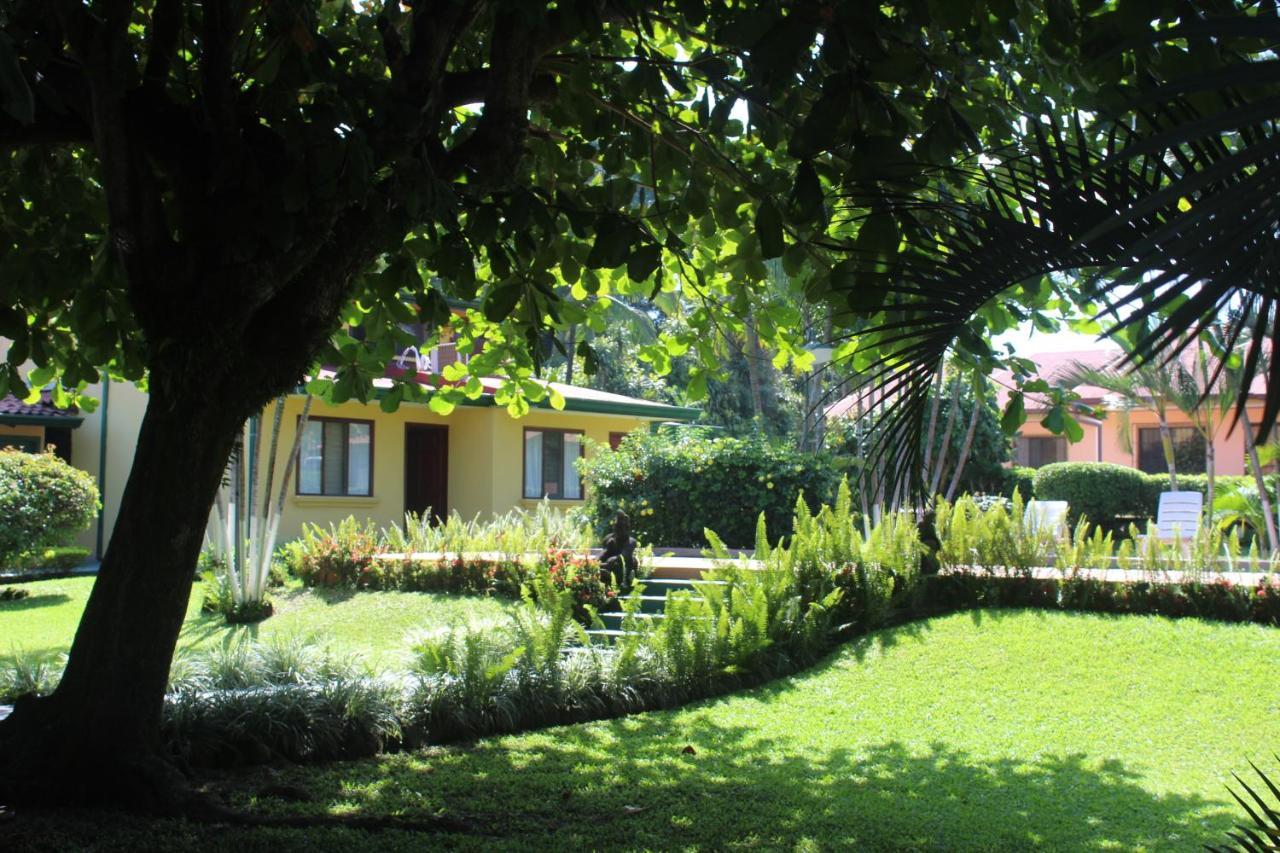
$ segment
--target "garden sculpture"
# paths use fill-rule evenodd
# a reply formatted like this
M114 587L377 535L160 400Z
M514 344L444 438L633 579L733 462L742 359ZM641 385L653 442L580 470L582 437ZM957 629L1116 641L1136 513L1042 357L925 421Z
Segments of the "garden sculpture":
M637 563L634 554L638 542L632 537L629 518L624 512L618 511L611 532L606 535L603 541L603 551L601 557L601 569L602 579L607 585L611 585L622 593L628 591L635 577Z

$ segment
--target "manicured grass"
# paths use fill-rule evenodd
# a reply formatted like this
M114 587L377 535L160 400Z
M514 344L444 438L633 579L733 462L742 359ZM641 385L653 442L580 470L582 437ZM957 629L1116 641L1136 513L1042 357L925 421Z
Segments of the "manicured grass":
M14 840L56 848L92 840L104 849L185 849L249 851L519 847L543 849L716 849L751 845L768 849L1193 849L1221 837L1238 815L1223 784L1251 758L1273 767L1280 713L1280 631L1254 626L1026 611L979 611L884 631L850 645L814 670L765 687L678 710L489 740L475 745L342 764L253 770L217 780L237 804L269 813L423 817L442 814L471 821L474 832L440 836L391 831L368 835L350 829L246 830L111 818L110 830L81 815L19 816L10 831ZM253 795L265 784L301 786L315 798L301 804Z
M392 592L346 592L339 590L309 590L297 585L272 593L277 614L256 626L228 626L222 617L200 613L202 591L199 583L194 587L178 647L183 648L209 646L243 637L256 638L282 634L313 636L318 642L374 655L397 655L405 649L405 636L415 630L443 626L458 620L499 619L513 603L501 599ZM69 647L94 579L79 577L22 584L32 595L24 600L0 603L0 657L17 650L37 654L65 652Z

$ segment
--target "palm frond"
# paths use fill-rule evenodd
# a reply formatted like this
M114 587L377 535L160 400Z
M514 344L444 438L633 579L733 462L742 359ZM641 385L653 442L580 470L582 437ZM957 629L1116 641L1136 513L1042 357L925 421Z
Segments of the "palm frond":
M1280 93L1269 59L1220 53L1223 66L1146 89L1124 115L1104 121L1077 115L1058 120L1036 120L1020 149L987 153L975 163L936 168L927 184L896 185L887 180L845 185L850 198L869 216L894 215L907 239L893 258L849 248L831 283L832 299L845 299L861 322L854 355L861 393L879 402L880 441L873 451L896 480L915 479L920 435L928 387L946 352L958 343L982 359L980 310L1012 287L1048 276L1077 275L1088 296L1102 300L1112 321L1107 335L1129 339L1124 366L1167 366L1208 328L1225 324L1228 339L1247 338L1237 410L1245 405L1249 384L1262 366L1263 342L1280 331L1275 305L1280 298ZM1199 21L1187 38L1228 39L1240 34L1237 20ZM1270 382L1259 430L1265 434L1280 413L1280 381ZM1280 380L1277 362L1267 366L1271 379ZM1256 65L1265 69L1260 80L1251 76Z

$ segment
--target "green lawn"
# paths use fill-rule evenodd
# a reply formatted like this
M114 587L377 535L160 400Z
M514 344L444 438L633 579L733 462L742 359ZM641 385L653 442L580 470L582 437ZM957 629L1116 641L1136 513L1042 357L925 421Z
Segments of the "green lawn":
M114 819L109 831L82 815L18 816L11 831L16 842L71 846L92 839L104 849L298 850L406 850L499 846L545 849L714 849L749 846L770 849L1193 849L1218 838L1237 816L1223 783L1251 758L1274 765L1280 710L1280 631L1253 626L1023 611L984 611L941 618L876 634L847 647L818 668L760 689L672 711L494 739L472 746L323 766L250 770L215 780L238 804L277 814L316 813L417 818L440 813L469 820L474 832L445 836L390 831L366 836L353 830L238 830ZM300 805L253 795L263 784L283 782L310 790L315 800Z
M276 633L313 636L320 642L376 656L399 654L405 647L404 637L416 629L436 627L458 620L500 618L513 603L504 600L416 593L374 592L355 593L335 590L308 590L296 585L272 594L277 614L256 626L228 626L222 618L200 613L201 588L198 582L193 590L179 644L181 648L208 646L239 637L266 637ZM68 649L94 579L81 577L21 584L32 596L15 602L0 602L0 657L17 650L38 654L63 652Z

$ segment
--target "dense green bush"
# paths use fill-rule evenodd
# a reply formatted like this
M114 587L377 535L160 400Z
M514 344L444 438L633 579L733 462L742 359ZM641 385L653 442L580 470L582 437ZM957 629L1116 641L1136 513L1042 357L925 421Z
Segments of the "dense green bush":
M1083 517L1096 524L1108 524L1119 518L1146 517L1148 497L1146 475L1134 468L1108 463L1086 462L1064 462L1050 464L1038 469L1034 482L1034 496L1041 500L1065 500L1069 503L1071 525Z
M74 537L93 523L100 507L98 490L91 475L73 467L51 453L31 454L8 449L0 451L0 565L9 562L24 552L36 552L68 545Z
M85 563L90 554L89 549L77 546L58 546L23 552L11 558L4 564L4 568L24 571L47 572L59 572L73 569Z
M1073 523L1082 515L1092 522L1108 525L1116 519L1156 518L1160 494L1171 490L1169 474L1146 474L1130 467L1108 463L1066 462L1046 465L1034 473L1034 496L1043 500L1067 500L1071 506ZM1215 478L1215 490L1218 495L1242 486L1252 486L1255 480L1250 476L1220 475ZM1178 488L1182 491L1197 491L1207 496L1208 476L1201 474L1178 474ZM1013 469L1018 472L1031 469Z
M832 499L839 476L830 456L801 453L788 446L757 439L706 436L686 431L646 435L633 432L615 452L596 452L580 464L586 487L588 514L597 531L604 533L620 510L629 514L634 535L641 543L658 547L699 547L704 541L703 530L714 529L728 547L747 547L752 544L757 516L763 512L771 539L790 534L794 503L802 493L812 509Z
M1002 490L1002 494L1007 497L1012 498L1015 492L1021 495L1023 501L1028 501L1036 497L1034 485L1037 469L1028 467L1015 466L1004 469L1004 484Z

